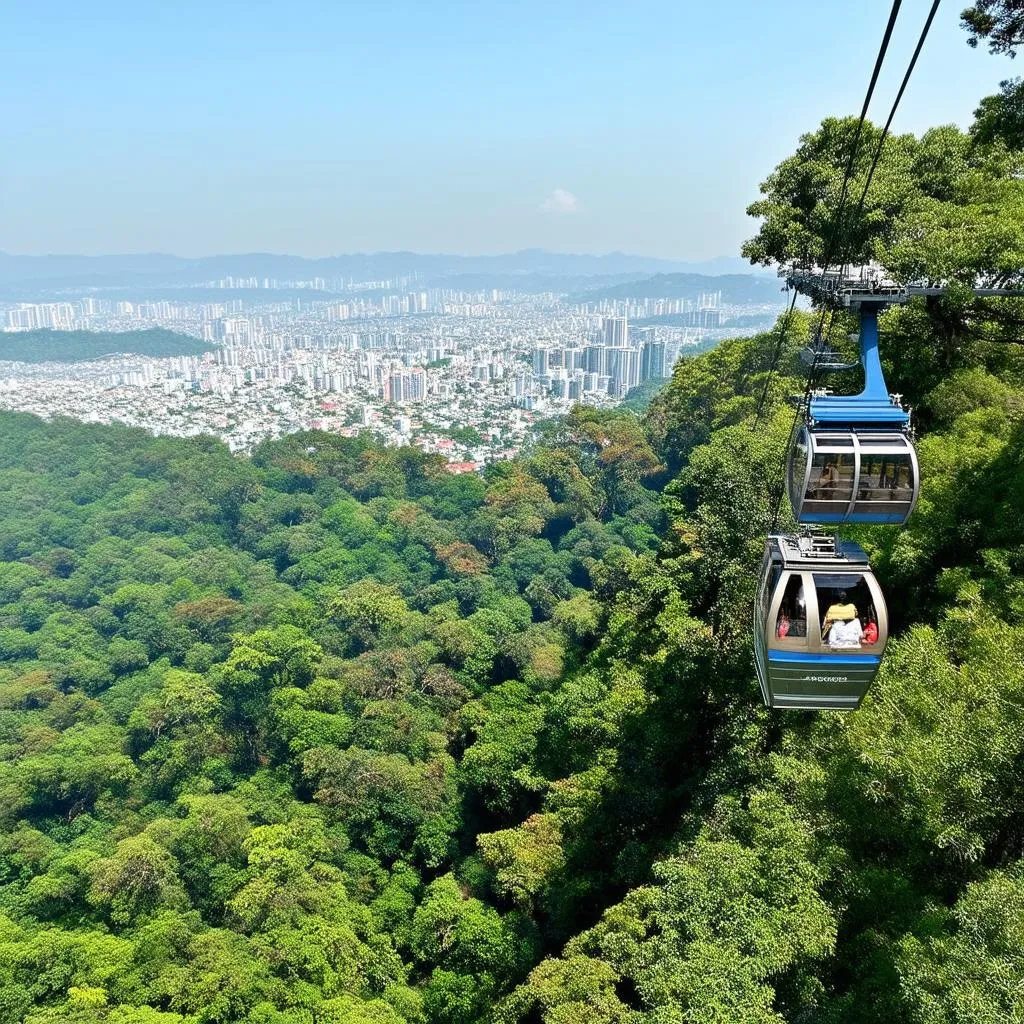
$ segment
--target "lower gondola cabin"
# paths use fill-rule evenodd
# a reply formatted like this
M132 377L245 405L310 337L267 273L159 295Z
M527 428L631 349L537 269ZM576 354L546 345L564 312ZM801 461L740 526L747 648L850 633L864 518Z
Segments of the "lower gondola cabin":
M768 537L755 610L755 662L763 697L768 707L819 710L831 709L850 710L857 709L878 672L888 635L888 620L884 596L860 545L826 536L812 534L796 536L781 535Z

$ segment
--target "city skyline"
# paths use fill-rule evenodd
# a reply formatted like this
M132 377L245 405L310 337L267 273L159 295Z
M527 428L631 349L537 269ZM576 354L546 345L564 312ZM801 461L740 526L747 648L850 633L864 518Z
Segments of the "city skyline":
M743 211L772 167L828 113L856 113L863 93L865 60L875 49L888 6L881 0L826 11L810 0L767 5L738 0L726 34L713 7L650 2L623 11L618 5L525 2L514 11L448 1L430 4L312 5L301 17L284 18L271 7L186 2L172 10L104 0L87 9L59 0L45 9L25 5L8 13L7 83L0 110L11 141L0 177L6 201L0 229L0 251L33 253L277 251L316 256L345 251L498 252L534 247L574 252L628 251L693 261L734 252L752 229ZM1011 61L967 48L956 8L942 9L894 127L916 133L937 122L969 123L976 103L1016 70ZM928 5L905 2L871 116L883 116Z
M782 294L774 284L748 292L694 291L672 295L562 294L494 288L467 290L421 286L405 278L398 281L355 281L343 299L316 287L282 290L274 280L241 296L235 288L178 288L175 300L154 296L139 302L93 293L44 302L0 301L0 408L100 422L122 421L161 434L214 434L236 451L248 451L263 440L306 428L351 436L367 429L388 444L411 444L444 456L453 473L474 470L496 459L511 458L532 435L540 419L565 413L576 403L612 408L643 384L663 382L680 355L747 332L754 323L766 328L781 309ZM145 331L173 331L161 336L164 355L148 354ZM87 356L74 349L89 334L105 340L89 343Z

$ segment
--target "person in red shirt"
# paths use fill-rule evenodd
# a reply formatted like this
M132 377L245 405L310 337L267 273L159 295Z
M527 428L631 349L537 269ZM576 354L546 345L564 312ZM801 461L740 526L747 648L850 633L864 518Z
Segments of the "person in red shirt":
M786 637L789 635L791 624L788 614L784 611L782 611L779 616L777 627L777 637L781 639Z
M867 617L867 621L864 627L861 642L865 645L872 645L878 642L878 627L873 615L869 614Z

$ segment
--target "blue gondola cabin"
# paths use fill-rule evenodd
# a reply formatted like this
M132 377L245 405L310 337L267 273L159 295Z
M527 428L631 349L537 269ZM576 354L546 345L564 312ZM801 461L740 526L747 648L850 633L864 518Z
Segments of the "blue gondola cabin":
M858 708L878 671L888 636L888 616L882 592L861 546L829 536L809 534L798 536L775 535L768 538L755 610L755 664L766 706L774 708L851 710Z

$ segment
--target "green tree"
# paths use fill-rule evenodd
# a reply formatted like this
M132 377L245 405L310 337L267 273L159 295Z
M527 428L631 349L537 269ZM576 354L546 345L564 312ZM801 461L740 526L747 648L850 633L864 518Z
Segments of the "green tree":
M177 877L177 862L172 855L147 836L141 835L120 841L113 856L97 860L90 866L91 882L89 898L92 903L107 912L114 924L125 924L143 912L181 903L183 897Z
M1024 43L1024 9L1019 0L977 0L961 13L962 25L969 33L968 44L974 48L982 41L988 42L989 53L1015 56L1017 48Z

